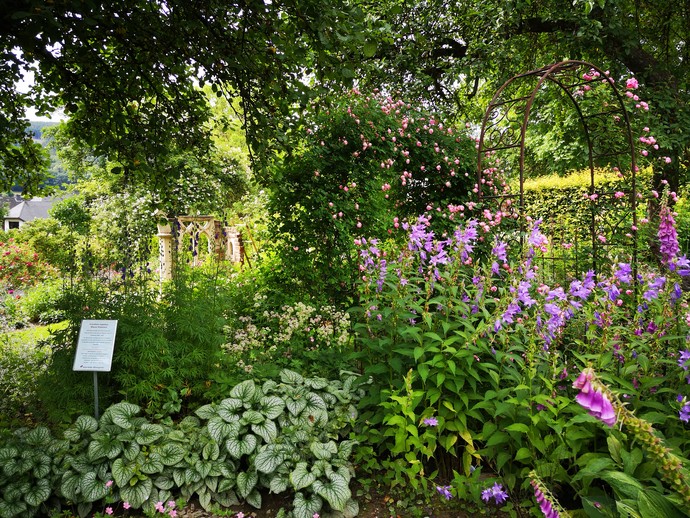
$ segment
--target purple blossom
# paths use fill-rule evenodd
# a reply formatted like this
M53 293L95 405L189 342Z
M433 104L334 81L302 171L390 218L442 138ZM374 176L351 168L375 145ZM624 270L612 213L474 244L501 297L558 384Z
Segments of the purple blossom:
M685 371L689 370L688 369L687 361L690 360L690 350L685 349L687 350L680 351L678 362L679 367L680 367Z
M434 427L438 425L438 419L435 417L431 417L423 419L422 423L426 426Z
M659 297L659 292L664 286L666 281L666 277L661 276L652 280L648 285L648 289L643 294L643 298L648 301L651 301Z
M529 291L531 287L531 283L528 281L521 281L518 286L517 291L517 300L522 303L526 307L530 307L535 304L536 304L536 300L531 297Z
M503 263L507 262L507 251L505 242L497 242L497 243L492 250L492 252L498 260L503 262Z
M678 274L683 277L690 275L690 260L684 255L677 257L674 266Z
M488 503L493 497L496 504L501 504L508 500L509 496L507 492L503 488L501 484L496 483L492 486L484 489L481 494L481 499Z
M662 256L662 262L667 265L670 265L676 257L679 251L678 239L673 214L667 204L661 207L659 215L659 226L657 234L660 244L660 252Z
M614 273L615 277L621 282L629 285L632 281L632 266L627 263L618 263L618 269Z
M613 426L617 420L616 412L612 404L604 393L592 387L591 382L594 376L592 369L584 369L573 384L573 388L579 389L580 393L576 397L577 402L587 410L589 414L593 416L609 426Z
M686 403L681 409L679 412L679 419L684 422L686 423L690 421L690 403Z
M449 500L453 497L450 491L451 490L451 486L436 486L436 488L437 492L447 500Z

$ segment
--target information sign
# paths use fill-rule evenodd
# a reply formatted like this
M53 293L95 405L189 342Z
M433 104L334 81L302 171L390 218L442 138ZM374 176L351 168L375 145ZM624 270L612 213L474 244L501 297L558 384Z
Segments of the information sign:
M118 320L83 320L81 325L73 367L73 371L110 372L111 367Z

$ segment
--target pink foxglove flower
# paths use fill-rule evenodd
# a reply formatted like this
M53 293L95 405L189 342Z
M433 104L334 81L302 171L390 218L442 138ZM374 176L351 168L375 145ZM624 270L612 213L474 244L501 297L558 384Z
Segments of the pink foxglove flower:
M609 426L613 426L617 420L616 412L611 402L605 394L598 388L593 387L591 382L594 377L594 372L588 368L581 373L573 384L573 388L577 388L581 391L576 397L577 402L587 410L589 414L593 416Z

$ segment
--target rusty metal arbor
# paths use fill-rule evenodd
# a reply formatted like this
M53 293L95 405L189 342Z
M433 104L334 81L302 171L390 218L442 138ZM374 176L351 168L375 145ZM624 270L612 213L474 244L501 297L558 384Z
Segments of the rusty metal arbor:
M567 275L592 268L596 271L604 256L618 256L636 263L636 231L637 225L636 202L636 168L634 142L624 101L613 80L606 73L590 63L569 60L514 76L498 89L485 112L478 144L478 199L485 206L492 203L519 220L517 227L521 240L526 228L525 200L526 158L526 138L530 125L530 115L538 98L554 91L571 103L580 122L587 150L582 166L589 169L589 190L586 194L589 207L587 236L583 231L573 236L558 235L559 229L558 221L544 221L541 228L547 233L551 231L550 241L562 245L557 251L554 245L550 253L551 267L560 269ZM597 175L604 169L620 179L616 192L597 184ZM494 180L497 172L510 179L511 190L502 189ZM615 211L607 210L613 206L617 207Z

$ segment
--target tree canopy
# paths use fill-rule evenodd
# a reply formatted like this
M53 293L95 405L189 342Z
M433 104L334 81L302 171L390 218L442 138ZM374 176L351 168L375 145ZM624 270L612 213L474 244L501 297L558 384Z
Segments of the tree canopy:
M16 180L28 187L36 187L37 148L26 134L25 106L34 106L41 115L63 105L69 117L68 126L73 136L93 148L94 153L119 162L124 173L156 180L155 160L172 149L202 152L209 146L208 105L199 84L212 83L214 92L240 98L245 127L256 150L280 133L280 116L288 116L292 107L306 102L311 96L326 91L332 81L351 80L355 72L345 64L366 45L360 28L364 16L357 6L344 1L280 0L261 2L202 0L198 2L134 0L99 1L95 0L10 0L2 2L0 13L0 103L2 110L0 117L0 183L9 188ZM35 71L35 85L29 93L17 92L16 85L26 69Z

